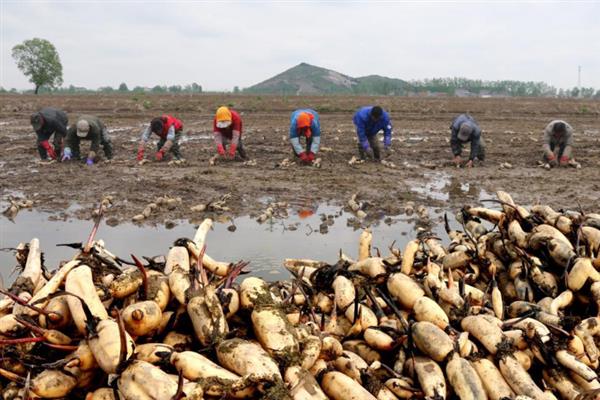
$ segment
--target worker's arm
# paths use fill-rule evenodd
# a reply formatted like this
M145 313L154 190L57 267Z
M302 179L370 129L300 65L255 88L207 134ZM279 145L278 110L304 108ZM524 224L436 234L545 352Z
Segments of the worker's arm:
M175 129L174 125L171 125L168 130L166 138L166 140L163 146L160 150L163 154L167 153L171 148L175 139Z
M355 127L356 125L358 139L360 143L364 150L366 150L369 148L369 144L366 133L366 124L364 120L359 116L361 115L356 115L354 119Z
M462 146L458 138L458 130L453 127L452 128L450 143L452 152L455 157L460 156L462 152Z
M391 122L388 116L386 115L385 119L384 134L384 146L385 148L389 148L391 146L392 126Z
M543 141L542 147L543 153L545 156L547 160L551 161L555 158L554 154L551 149L552 132L552 128L551 126L547 126L544 131L543 137L542 141Z
M223 143L223 136L218 127L217 129L216 122L216 118L214 118L213 121L213 133L215 144L216 145L218 154L223 156L225 153Z
M297 119L293 118L290 123L290 127L289 134L290 141L295 153L299 155L304 152L303 148L300 143L299 136L297 132L297 127L296 120Z
M320 126L319 122L315 119L312 124L311 128L312 134L312 140L310 152L314 155L318 153L320 147L321 137L320 138L321 134Z
M98 132L93 132L98 134L92 135L91 143L90 147L90 151L87 158L89 160L94 160L99 150L101 138L102 136L102 131Z
M148 125L142 133L140 141L138 146L137 159L139 161L141 161L144 157L145 144L147 143L149 139L151 134L151 129Z
M79 138L76 139L76 128L74 124L73 126L69 127L66 134L65 143L65 148L64 146L62 161L67 161L71 159L72 155L72 149L75 143L73 142Z
M469 160L472 161L478 156L479 152L481 136L481 130L477 127L476 126L471 136L471 142Z

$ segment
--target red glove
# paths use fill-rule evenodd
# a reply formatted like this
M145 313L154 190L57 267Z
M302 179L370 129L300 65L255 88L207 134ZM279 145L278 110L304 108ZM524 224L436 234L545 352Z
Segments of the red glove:
M224 156L225 154L225 150L222 144L218 144L217 147L217 151L219 155Z
M164 152L161 150L156 153L156 160L158 161L162 161L164 157Z
M313 152L309 152L307 156L309 162L310 162L314 161L315 157L315 154Z
M235 144L231 144L229 150L229 156L232 158L234 158L236 153L237 145Z
M48 155L51 159L56 159L56 154L54 150L47 140L40 143L40 144L46 151Z
M551 154L547 156L547 160L549 161L553 161L556 157L554 153L551 153Z
M302 152L299 154L299 158L304 162L308 162L308 156L306 152Z
M569 160L569 157L567 156L561 156L560 160L560 164L563 165L564 165L568 164Z
M144 157L144 149L145 148L141 147L138 149L137 156L137 161L142 161Z

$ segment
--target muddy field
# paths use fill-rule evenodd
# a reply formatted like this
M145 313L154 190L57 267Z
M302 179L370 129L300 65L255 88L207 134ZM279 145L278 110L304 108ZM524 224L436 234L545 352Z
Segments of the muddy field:
M145 222L160 224L178 219L201 220L208 213L191 211L190 207L216 200L229 193L223 216L258 215L271 202L286 202L294 206L305 207L325 202L335 205L345 204L352 194L358 193L361 200L369 202L369 215L397 215L408 201L435 207L457 206L478 200L499 189L510 192L519 204L542 202L558 208L597 205L600 198L600 102L546 99L508 99L309 97L195 95L159 96L128 94L124 95L36 96L0 95L0 195L4 205L9 198L25 198L34 201L34 209L56 212L56 218L87 218L103 196L112 195L115 199L106 216L111 224L129 221L159 196L180 197L182 201L172 209L160 206ZM42 106L53 106L66 110L72 123L80 113L97 114L109 127L115 151L115 161L88 167L76 162L40 164L28 115ZM378 103L390 112L394 123L393 152L387 160L395 163L395 168L373 163L352 166L347 163L356 152L356 137L352 123L353 112L361 105ZM185 122L182 151L187 163L178 166L152 162L139 166L134 159L142 126L163 112L172 114ZM322 133L322 168L302 166L280 167L279 163L292 155L287 136L290 111L302 107L313 107L321 113ZM223 162L209 167L209 159L215 154L211 134L213 109L227 103L243 114L245 147L254 165L250 166L237 162ZM470 170L450 166L449 125L453 116L469 111L483 127L488 159L485 164ZM541 153L541 131L554 118L566 119L576 131L575 156L583 168L566 168L548 171L538 166ZM513 168L502 168L507 161Z

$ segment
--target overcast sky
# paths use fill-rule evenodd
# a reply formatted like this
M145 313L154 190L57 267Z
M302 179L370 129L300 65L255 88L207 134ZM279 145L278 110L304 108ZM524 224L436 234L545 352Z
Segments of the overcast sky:
M11 55L11 48L24 40L36 37L45 38L55 45L62 61L64 84L95 88L108 85L115 87L125 81L129 87L198 83L206 90L230 90L236 85L247 88L301 62L306 62L335 70L354 77L375 74L410 80L415 79L458 76L491 80L506 79L544 81L556 87L569 88L577 85L577 66L582 65L582 85L600 88L600 2L353 2L285 2L117 1L23 1L1 0L1 60L0 85L5 88L31 88L30 84L17 68Z

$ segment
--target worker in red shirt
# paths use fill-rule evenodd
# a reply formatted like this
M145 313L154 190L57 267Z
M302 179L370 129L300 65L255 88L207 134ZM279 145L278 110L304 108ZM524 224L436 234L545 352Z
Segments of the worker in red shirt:
M150 125L143 131L137 153L137 160L142 161L144 157L144 152L145 146L153 132L154 133L161 138L160 139L157 145L157 152L155 156L157 161L162 161L166 153L171 152L175 160L180 160L182 158L180 153L179 142L183 128L183 123L172 116L164 114L160 117L152 119Z
M223 106L217 109L213 122L213 128L214 138L218 154L233 159L237 152L242 159L246 159L246 153L243 147L242 138L242 121L239 113L227 107ZM230 149L226 152L228 144Z

